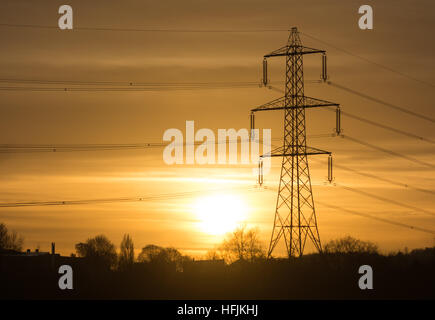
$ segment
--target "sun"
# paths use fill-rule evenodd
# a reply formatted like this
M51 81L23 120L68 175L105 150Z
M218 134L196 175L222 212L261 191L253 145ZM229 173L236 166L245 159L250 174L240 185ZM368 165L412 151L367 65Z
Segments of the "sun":
M247 212L247 207L240 197L233 195L220 194L218 195L212 195L199 198L194 205L194 210L199 221L201 231L213 235L221 235L233 230L241 223L245 221Z

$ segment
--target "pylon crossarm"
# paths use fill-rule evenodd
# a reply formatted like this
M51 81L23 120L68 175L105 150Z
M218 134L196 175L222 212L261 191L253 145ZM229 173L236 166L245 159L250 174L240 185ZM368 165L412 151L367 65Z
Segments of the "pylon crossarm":
M274 149L268 153L263 154L260 156L261 158L266 157L279 157L298 156L307 155L332 154L331 152L312 147L305 147L305 152L284 152L284 146L283 148L282 146L275 149ZM295 149L290 146L286 148L289 149Z
M325 107L332 106L339 107L339 104L325 100L320 99L311 97L305 96L304 106L305 108L318 107Z
M327 107L339 107L339 104L325 100L318 99L313 97L303 96L303 104L298 106L292 105L286 105L286 101L285 97L281 97L253 109L251 109L251 112L278 110L296 108L304 108ZM301 96L290 96L293 98L298 98ZM296 100L298 99L293 99Z
M298 45L294 46L290 45L286 45L286 46L280 48L268 54L264 55L264 58L272 57L285 56L310 54L319 53L324 53L327 51L307 47Z
M257 107L253 109L251 109L251 112L263 111L272 110L284 109L285 107L285 97L280 97L280 98L273 100L267 103Z

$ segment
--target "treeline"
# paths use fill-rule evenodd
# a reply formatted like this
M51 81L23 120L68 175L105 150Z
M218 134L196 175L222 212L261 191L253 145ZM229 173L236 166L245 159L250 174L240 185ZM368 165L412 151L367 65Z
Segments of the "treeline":
M151 244L142 248L138 256L136 258L133 240L129 234L125 234L120 245L120 251L118 255L115 246L105 235L100 235L89 239L85 242L76 244L77 256L87 258L94 263L104 265L112 269L126 270L136 262L141 263L174 264L179 272L184 263L195 260L192 257L182 254L175 248L170 247L166 248ZM231 264L237 262L256 262L266 260L266 253L264 247L259 239L259 230L256 228L247 228L246 225L242 225L226 235L223 241L205 254L202 258L206 260L223 260L227 264ZM359 240L347 235L346 237L329 241L324 247L324 254L379 254L378 246L372 242Z
M113 270L125 270L130 268L134 263L163 264L170 264L174 265L177 271L182 271L185 263L194 260L194 258L180 253L176 248L170 247L166 248L152 244L147 245L143 247L137 257L135 257L135 249L133 240L129 234L124 234L118 254L114 244L104 235L99 235L95 237L87 239L85 242L76 244L75 247L77 256L85 258L93 264L107 267ZM208 260L224 260L228 265L237 261L247 261L251 262L263 259L266 257L264 249L258 237L258 230L253 228L249 229L243 225L232 232L227 234L224 240L214 248L207 252L203 259Z
M115 269L124 270L132 266L135 262L142 263L163 263L176 264L179 271L184 262L195 260L192 257L182 254L176 248L170 247L166 248L152 244L144 246L137 257L135 255L135 247L132 237L128 234L124 234L123 238L120 244L118 252L115 244L109 240L107 236L102 234L88 239L84 242L77 243L75 246L76 253L71 255L86 258L89 263L115 270ZM263 245L259 239L259 230L256 228L247 228L246 225L241 225L232 232L228 233L222 242L206 253L203 259L210 260L224 260L227 265L238 261L253 262L266 259L266 253ZM350 254L351 253L363 253L378 254L378 247L374 242L358 240L348 236L343 238L329 241L324 247L324 252L329 254L336 253ZM5 224L0 223L0 250L5 250L22 251L24 238L13 231L9 231Z
M114 270L126 271L132 268L135 263L143 263L163 265L174 265L176 270L181 270L184 262L189 261L193 259L180 253L177 249L171 247L167 248L151 244L147 245L141 249L141 251L137 257L135 257L135 250L133 240L129 234L125 234L121 242L119 254L117 252L115 245L104 235L98 235L83 242L75 245L77 256L87 259L89 264L101 267L106 267L107 269Z
M16 268L0 271L0 298L103 299L398 299L435 299L435 247L382 255L374 243L353 238L349 236L326 243L322 254L308 254L300 258L282 259L266 259L265 250L258 238L258 230L247 228L243 226L228 234L223 241L207 253L204 260L195 261L192 257L184 255L175 248L166 248L151 244L143 247L135 257L134 241L127 233L122 240L118 249L105 235L99 235L76 244L76 257L61 258L54 269ZM59 275L56 266L70 263L74 271L74 290L60 290L58 286ZM357 284L361 275L358 271L361 265L370 265L373 270L374 290L361 290ZM7 237L9 247L11 240L20 237Z

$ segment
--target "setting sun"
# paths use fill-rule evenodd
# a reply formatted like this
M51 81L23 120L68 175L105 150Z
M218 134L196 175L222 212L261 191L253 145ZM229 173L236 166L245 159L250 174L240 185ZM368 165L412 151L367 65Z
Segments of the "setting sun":
M238 224L242 223L246 219L247 209L246 204L239 197L232 195L213 195L200 198L196 201L194 208L196 215L199 220L199 227L201 231L213 235L220 235L231 231L236 228Z

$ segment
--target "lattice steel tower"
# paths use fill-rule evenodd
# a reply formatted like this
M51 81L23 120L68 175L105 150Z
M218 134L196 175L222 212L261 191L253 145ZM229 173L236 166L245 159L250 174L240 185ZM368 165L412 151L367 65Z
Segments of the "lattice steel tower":
M339 105L328 101L307 97L304 92L303 55L318 53L322 54L322 79L326 82L326 58L325 51L302 46L297 28L293 27L291 31L287 45L264 56L263 67L266 71L263 72L263 83L267 85L267 64L266 59L270 57L277 57L282 56L286 57L286 73L285 96L251 110L251 123L255 122L253 118L254 112L274 110L284 110L284 137L282 146L273 150L268 154L264 154L260 157L282 157L282 163L273 230L268 251L269 258L280 240L284 239L287 251L289 257L302 256L308 238L320 253L322 249L318 228L314 203L307 155L328 154L328 180L332 181L332 160L330 152L306 146L306 132L305 109L316 107L336 107L339 113Z

